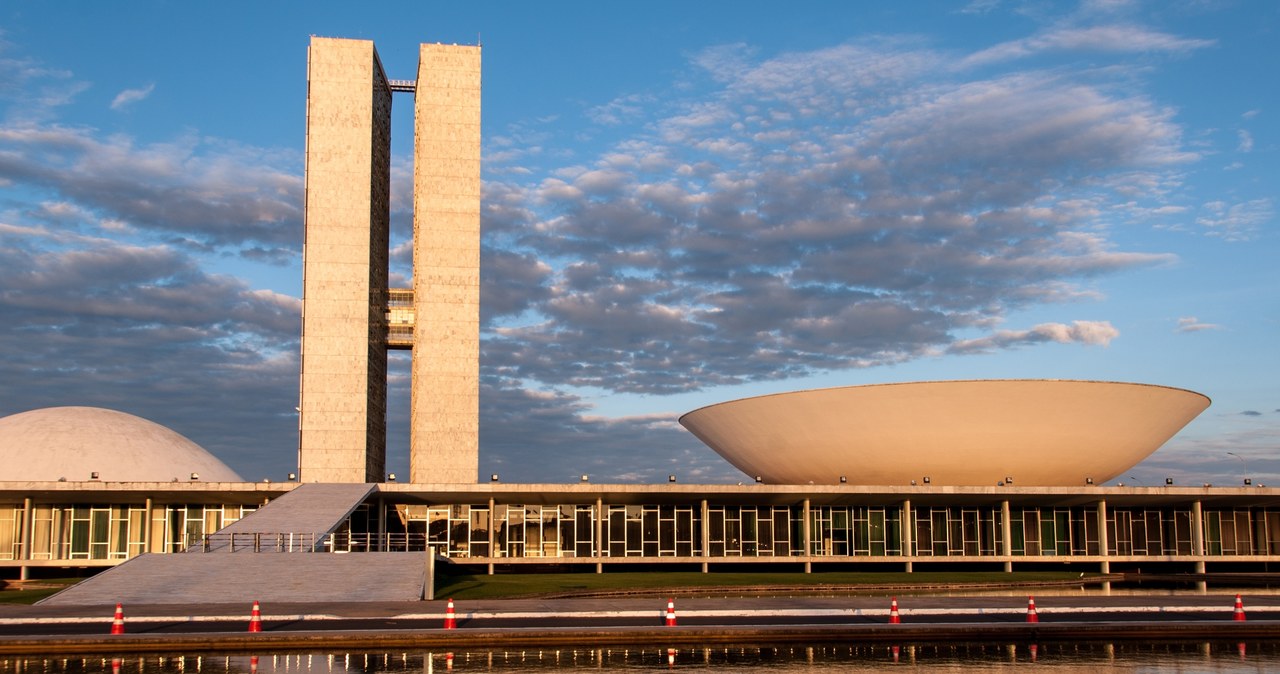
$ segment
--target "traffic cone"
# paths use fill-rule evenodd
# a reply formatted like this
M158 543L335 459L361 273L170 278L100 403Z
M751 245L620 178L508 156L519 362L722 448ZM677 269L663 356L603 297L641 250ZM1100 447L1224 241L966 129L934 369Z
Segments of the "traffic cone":
M669 668L673 668L675 664L676 653L676 649L672 648L667 648L667 662Z
M248 626L248 632L253 633L262 632L260 607L259 602L255 600L252 605L250 620Z
M120 674L122 662L121 658L113 658L111 662L112 670L112 674Z
M889 624L899 624L901 623L896 597L892 597L889 616Z
M454 662L454 653L450 652L447 652L445 657L447 670L452 670Z
M453 601L451 597L448 601L443 626L444 629L455 629L457 625L456 620L455 609Z
M124 634L125 632L122 604L117 603L111 628L110 634L115 635Z
M1233 621L1246 621L1246 615L1243 607L1241 594L1237 594L1235 597L1233 616Z
M259 656L254 655L250 657L250 674L257 674L259 666Z
M1028 600L1028 605L1026 617L1026 622L1031 623L1039 623L1038 615L1033 596L1029 596Z
M665 626L672 627L677 625L677 623L674 606L674 600L672 597L668 602L666 611L665 622Z

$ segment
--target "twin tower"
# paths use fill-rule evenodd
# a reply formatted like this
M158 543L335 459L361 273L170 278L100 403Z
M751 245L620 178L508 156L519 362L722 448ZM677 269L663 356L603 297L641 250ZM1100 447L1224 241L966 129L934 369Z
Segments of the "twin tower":
M385 480L387 349L412 349L411 394L410 482L420 483L475 483L478 471L481 47L422 44L416 81L388 80L371 41L312 37L309 48L306 138L303 328L301 352L299 478L307 482L381 482ZM391 153L390 134L393 91L414 95L413 233L413 289L388 288Z

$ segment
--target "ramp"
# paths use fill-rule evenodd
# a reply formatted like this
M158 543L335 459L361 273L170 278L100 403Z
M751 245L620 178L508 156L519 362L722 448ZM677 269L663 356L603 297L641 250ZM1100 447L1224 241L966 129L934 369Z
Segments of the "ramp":
M218 554L148 554L137 557L41 601L40 605L60 605L167 604L250 603L255 600L266 602L325 602L415 601L423 597L427 553L264 553L238 552Z
M246 547L261 550L264 543L269 550L289 551L315 550L322 546L325 536L339 527L346 519L377 487L373 484L333 484L307 483L274 500L264 507L208 537L204 543L193 544L187 552L218 552L234 545L238 550Z
M423 598L427 553L389 552L326 553L326 539L377 487L372 484L331 484L307 483L178 554L149 554L136 557L40 602L49 605L134 603L147 604L250 602L254 600L279 602L308 601L413 601Z

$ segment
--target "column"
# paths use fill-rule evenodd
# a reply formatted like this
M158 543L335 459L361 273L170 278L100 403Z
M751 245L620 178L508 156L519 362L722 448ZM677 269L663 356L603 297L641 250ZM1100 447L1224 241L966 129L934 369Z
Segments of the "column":
M19 558L28 561L32 559L33 532L33 525L34 519L33 515L34 503L30 497L25 497L24 502L23 526L22 530L21 545L22 552ZM29 565L24 564L20 568L20 580L27 580L29 576Z
M701 533L700 538L702 556L704 560L701 565L701 572L706 574L709 570L709 565L706 559L710 556L709 547L708 506L707 500L703 498L700 502L700 513L701 523L699 528Z
M1010 502L1006 499L1001 501L1001 554L1005 558L1004 567L1004 572L1011 573L1013 569L1012 552L1012 532L1011 511Z
M812 569L812 565L809 559L812 555L811 536L811 500L806 497L803 502L802 542L803 546L803 554L806 559L804 566L804 573L811 573Z
M1100 563L1100 572L1104 574L1110 574L1109 551L1109 538L1107 525L1108 521L1108 508L1105 499L1098 500L1097 510L1099 555L1103 558ZM1109 593L1111 589L1111 581L1104 581L1102 588L1105 593Z
M604 515L602 498L598 497L595 503L594 524L595 536L594 555L598 560L603 557L604 547L606 543L603 539L603 521ZM603 573L603 565L601 561L597 561L595 570L597 574Z
M1206 554L1206 548L1204 537L1202 502L1197 499L1192 503L1192 553L1197 557L1196 572L1203 574L1206 570L1205 558ZM1207 591L1207 581L1203 580L1197 581L1197 590L1202 593Z
M914 542L913 534L914 534L912 505L910 499L907 499L902 502L900 520L902 547L900 553L908 558L904 565L905 572L913 572L913 561L911 560Z

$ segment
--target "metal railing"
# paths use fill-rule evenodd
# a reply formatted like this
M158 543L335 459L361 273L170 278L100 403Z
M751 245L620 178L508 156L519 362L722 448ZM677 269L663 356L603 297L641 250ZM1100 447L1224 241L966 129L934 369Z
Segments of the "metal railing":
M307 552L324 551L316 543L323 544L329 536L318 537L313 533L281 532L243 532L241 533L217 533L200 536L198 540L189 542L189 550L198 545L201 552Z

